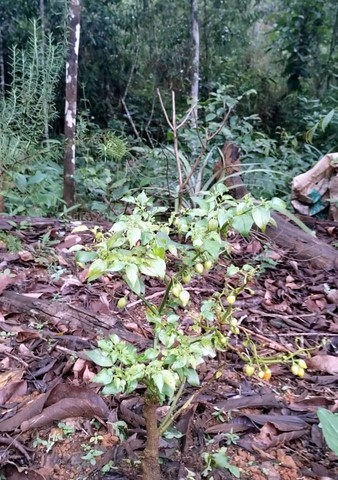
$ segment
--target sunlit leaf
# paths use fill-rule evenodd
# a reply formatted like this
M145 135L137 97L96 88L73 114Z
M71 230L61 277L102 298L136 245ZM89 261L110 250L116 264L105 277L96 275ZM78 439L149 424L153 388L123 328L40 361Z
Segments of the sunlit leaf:
M255 223L262 231L264 231L269 222L271 216L270 211L266 208L262 206L259 206L252 209L252 216Z
M99 278L105 274L107 272L108 268L107 262L102 260L103 259L96 259L91 265L87 273L87 277L88 281L91 281Z
M338 413L334 414L328 410L320 407L317 411L318 418L319 418L325 440L332 451L338 456Z
M252 216L248 213L243 214L238 216L235 216L232 221L232 227L239 233L244 236L248 236L253 224L253 220Z
M94 350L86 351L86 356L96 364L102 367L109 367L113 366L114 362L112 360L109 356L103 354L100 349L96 349Z

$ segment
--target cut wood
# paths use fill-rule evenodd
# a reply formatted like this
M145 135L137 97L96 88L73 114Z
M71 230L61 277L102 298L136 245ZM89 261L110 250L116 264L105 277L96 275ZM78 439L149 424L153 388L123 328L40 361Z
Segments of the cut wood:
M327 270L338 269L338 252L335 248L320 240L314 236L305 232L281 214L277 213L271 214L278 226L268 226L265 233L268 238L273 241L279 246L290 251L294 258L299 261L306 261L313 267ZM224 178L224 182L234 197L238 199L242 198L248 191L241 177L241 170L240 155L238 147L234 144L230 142L226 142L222 150L222 159L215 165L214 172L217 179Z

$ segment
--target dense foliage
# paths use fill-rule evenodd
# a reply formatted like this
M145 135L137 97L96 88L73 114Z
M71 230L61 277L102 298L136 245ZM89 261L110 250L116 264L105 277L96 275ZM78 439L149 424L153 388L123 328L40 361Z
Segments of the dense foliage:
M226 124L207 147L201 187L211 178L213 165L219 157L218 149L227 140L235 140L241 147L245 172L244 179L256 196L288 198L291 178L311 166L322 153L336 150L337 57L338 9L334 0L299 0L272 2L268 0L200 0L198 14L200 29L200 98L198 135L187 121L179 133L179 148L188 165L194 162L199 153L196 147L206 128L215 130L222 120L225 110L236 103ZM156 195L159 190L172 202L177 190L177 167L172 151L172 134L163 114L157 93L159 88L166 110L171 111L171 91L175 91L178 121L189 108L191 82L192 46L190 2L176 1L174 15L172 4L155 0L127 0L103 1L82 0L79 87L79 114L77 160L77 207L112 215L116 203L127 191L148 188ZM64 81L67 21L67 0L45 0L43 12L40 2L5 0L0 5L2 77L6 85L2 95L0 126L2 137L1 151L4 161L1 191L7 196L6 213L55 214L59 211L68 212L62 205L62 148ZM49 141L43 141L43 125L46 114L40 106L48 103ZM26 96L13 103L20 84ZM45 36L34 26L33 19L44 24ZM15 104L15 119L7 119ZM29 70L23 71L23 58ZM238 101L238 97L250 91Z

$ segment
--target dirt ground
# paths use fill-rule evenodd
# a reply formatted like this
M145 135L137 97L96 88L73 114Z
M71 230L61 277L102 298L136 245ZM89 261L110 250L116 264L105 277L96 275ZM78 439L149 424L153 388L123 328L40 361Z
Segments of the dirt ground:
M85 357L85 350L94 348L97 340L113 332L142 349L148 344L153 331L145 319L144 308L138 298L130 293L128 306L121 312L116 309L117 300L125 294L125 285L118 276L109 276L88 284L83 270L76 266L72 247L80 243L91 244L91 233L71 233L73 226L69 224L53 224L52 220L19 229L15 226L7 231L22 243L17 253L7 241L0 240L0 389L1 406L0 427L0 477L7 480L132 479L140 478L140 460L145 441L145 426L142 414L142 386L130 395L100 396L100 387L90 381L99 369ZM234 306L241 333L231 337L231 349L200 367L201 392L174 425L182 437L161 438L161 460L163 479L235 479L230 469L214 469L207 472L202 454L216 454L223 446L230 465L240 468L240 479L273 480L338 479L337 457L326 447L316 413L320 406L335 412L338 408L338 273L315 270L308 264L297 262L290 253L268 244L262 236L245 240L235 235L229 239L232 249L230 258L222 258L214 268L202 276L195 276L187 288L192 299L188 309L179 311L187 328L194 311L198 311L202 300L223 289L226 269L230 262L240 266L247 262L260 266L260 272L250 286L252 292L240 294ZM248 377L243 374L243 363L238 354L246 337L254 340L261 355L277 355L303 348L312 349L304 378L295 377L288 366L277 363L271 366L272 376L268 382L255 375ZM152 279L146 286L146 299L155 302L163 295L164 285ZM333 244L337 242L338 228L322 226L318 234ZM181 404L195 391L190 387L183 391ZM220 364L224 366L218 380L210 380ZM157 411L160 419L167 412L164 405Z

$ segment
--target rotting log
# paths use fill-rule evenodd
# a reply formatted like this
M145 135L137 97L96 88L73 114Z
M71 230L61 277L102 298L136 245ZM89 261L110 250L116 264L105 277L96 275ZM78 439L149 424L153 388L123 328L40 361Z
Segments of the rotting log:
M33 298L10 291L4 291L0 297L0 305L1 311L11 313L15 312L24 314L31 318L40 321L52 326L56 329L67 327L71 331L83 329L87 334L91 333L95 339L99 333L103 335L114 334L118 335L121 339L133 344L140 349L146 349L149 345L149 340L138 334L127 330L120 319L116 315L96 314L90 312L84 309L63 303L54 301L50 301ZM60 339L64 336L59 334L56 338Z
M305 232L300 228L292 223L289 219L278 213L273 213L272 215L278 226L269 225L265 232L266 236L280 247L288 250L295 260L307 262L312 267L327 270L338 270L338 250L315 237ZM222 159L215 164L214 172L217 179L224 178L224 183L229 189L234 198L240 199L249 192L241 179L241 168L239 148L234 144L230 142L226 142L222 150Z
M41 229L52 228L61 229L59 228L63 227L68 230L80 225L85 225L90 228L91 227L100 226L107 229L111 228L113 222L99 220L95 221L91 220L83 220L79 221L73 220L72 221L66 220L62 220L55 218L36 217L24 216L11 216L3 214L4 215L0 215L0 230L17 231L20 227Z

